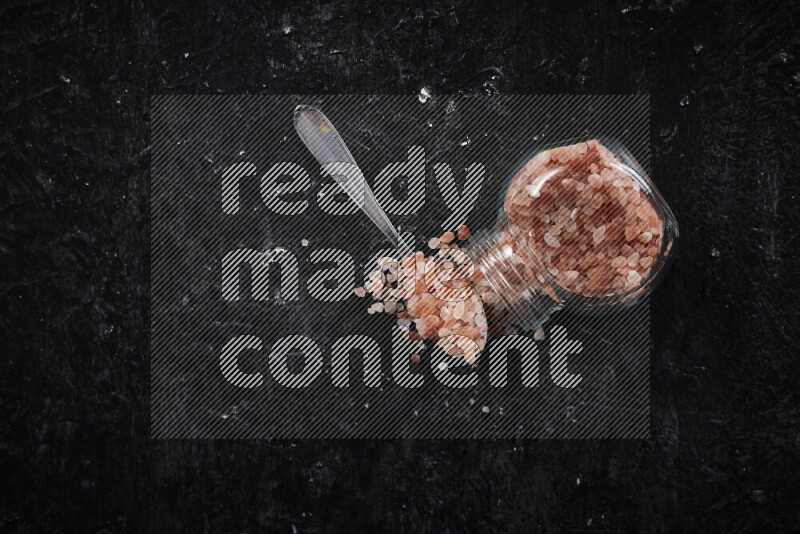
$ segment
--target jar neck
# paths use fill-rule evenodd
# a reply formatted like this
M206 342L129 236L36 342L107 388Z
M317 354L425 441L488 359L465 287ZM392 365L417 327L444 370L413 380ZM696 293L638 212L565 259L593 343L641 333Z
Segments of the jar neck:
M475 267L481 273L505 307L512 315L519 326L526 329L538 328L556 311L564 306L565 299L564 290L557 285L527 242L507 221L501 221L495 229L481 236L475 236L467 250Z

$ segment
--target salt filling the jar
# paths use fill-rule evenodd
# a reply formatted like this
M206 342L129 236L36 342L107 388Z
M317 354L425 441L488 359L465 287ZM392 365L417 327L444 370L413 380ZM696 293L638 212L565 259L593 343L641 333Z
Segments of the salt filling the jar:
M542 152L528 162L514 177L505 198L504 209L509 221L516 227L519 239L534 251L559 286L573 292L587 296L602 297L622 293L636 286L647 277L660 251L663 228L663 221L638 184L626 173L617 157L595 139L584 143L556 148ZM510 231L506 241L515 251L519 248Z

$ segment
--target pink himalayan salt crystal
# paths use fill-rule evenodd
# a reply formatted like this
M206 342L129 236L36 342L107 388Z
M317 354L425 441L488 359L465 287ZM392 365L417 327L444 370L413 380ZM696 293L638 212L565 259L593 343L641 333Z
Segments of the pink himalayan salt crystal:
M553 248L559 248L561 245L559 240L554 236L548 232L544 234L544 240L547 245Z
M598 244L602 242L605 238L605 234L606 228L604 225L596 229L593 233L593 238L594 244Z
M627 264L628 259L624 256L616 256L611 262L611 266L616 269L622 267Z

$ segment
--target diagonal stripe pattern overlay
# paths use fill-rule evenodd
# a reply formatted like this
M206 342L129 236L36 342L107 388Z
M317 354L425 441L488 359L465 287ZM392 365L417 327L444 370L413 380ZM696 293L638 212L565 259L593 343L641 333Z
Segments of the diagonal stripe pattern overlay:
M349 147L381 205L403 235L413 236L420 251L428 239L466 222L474 233L494 226L511 176L539 149L568 140L595 137L617 139L649 173L649 98L645 96L592 95L434 96L423 103L415 96L225 96L161 95L152 98L151 373L151 436L158 439L187 438L645 438L649 436L650 319L648 298L628 307L606 307L587 312L561 310L544 325L545 339L534 339L533 332L510 328L490 342L473 366L463 365L430 346L416 364L409 358L421 349L405 339L392 316L366 313L371 301L353 295L380 256L392 254L388 242L305 148L293 129L292 112L299 103L316 106L330 118Z

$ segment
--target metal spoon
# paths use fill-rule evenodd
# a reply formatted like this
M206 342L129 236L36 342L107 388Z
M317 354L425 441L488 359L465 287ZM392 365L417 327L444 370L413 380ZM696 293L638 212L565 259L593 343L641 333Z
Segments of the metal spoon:
M362 173L344 142L329 119L318 109L304 105L298 105L294 111L294 126L300 138L327 173L331 175L350 197L403 255L412 254L413 250L401 237L376 200Z

